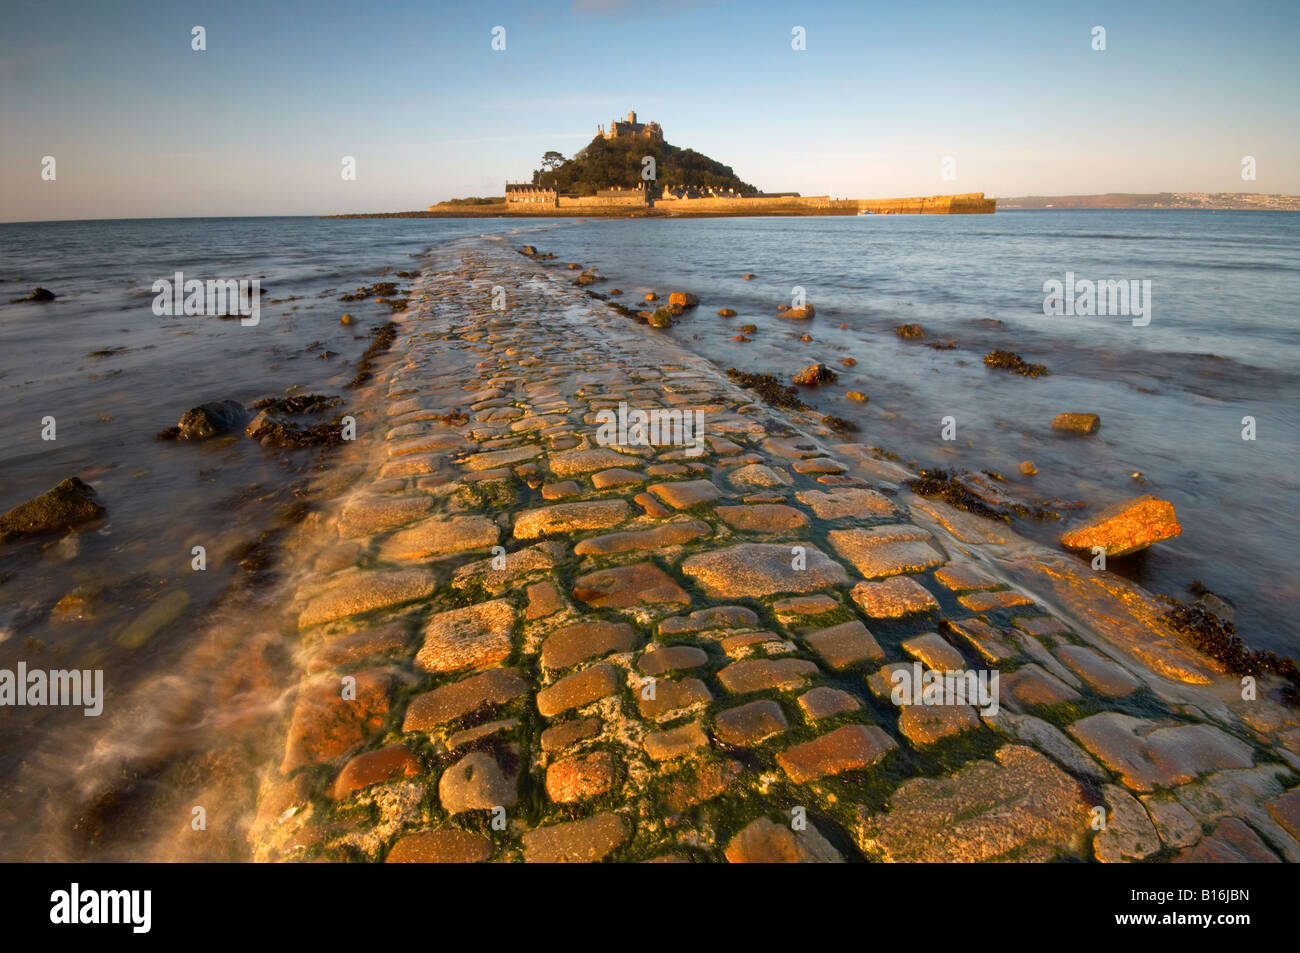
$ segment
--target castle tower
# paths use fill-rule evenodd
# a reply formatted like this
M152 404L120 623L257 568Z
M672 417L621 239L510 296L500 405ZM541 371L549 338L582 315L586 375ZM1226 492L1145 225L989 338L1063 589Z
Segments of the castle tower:
M636 111L630 111L627 115L627 121L631 124L636 124Z

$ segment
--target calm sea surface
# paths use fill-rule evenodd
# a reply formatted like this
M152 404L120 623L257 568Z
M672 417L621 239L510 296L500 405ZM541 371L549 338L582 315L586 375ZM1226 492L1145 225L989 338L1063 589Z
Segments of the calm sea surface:
M1195 579L1234 605L1239 631L1250 645L1300 656L1294 606L1300 595L1300 524L1295 517L1300 453L1300 216L1258 212L1047 211L958 216L606 221L222 219L0 224L0 512L76 474L94 485L109 513L97 529L0 547L0 666L101 667L116 674L108 697L165 668L200 616L238 577L223 558L202 574L190 571L191 546L226 555L258 536L316 460L315 451L273 452L247 440L182 445L153 439L197 403L228 398L247 402L293 390L343 395L357 358L389 310L372 302L340 303L340 295L411 269L434 244L495 233L599 270L632 306L647 292L693 291L702 303L669 333L720 365L786 376L817 360L839 370L839 383L804 395L816 408L857 422L861 439L921 466L999 472L1029 498L1081 502L1067 519L1142 492L1173 501L1185 532L1116 568L1177 599ZM72 715L56 709L10 709L0 727L0 856L19 856L17 826L60 763L32 752ZM261 278L266 294L258 327L207 317L157 317L151 284L178 271L195 278ZM1069 273L1093 280L1151 280L1151 321L1140 328L1127 317L1047 317L1042 283ZM151 602L180 590L186 609L143 647L122 647L117 636ZM1050 368L1051 376L1032 380L984 368L982 355L998 347ZM1060 411L1098 412L1103 426L1094 438L1058 437L1048 427ZM814 320L796 323L774 315L798 285L817 309ZM1021 520L1018 530L1050 543L1065 523ZM60 295L52 304L8 303L39 285ZM903 322L923 325L925 341L905 342L893 332ZM43 417L55 417L57 440L41 440ZM743 323L757 325L749 344L731 340ZM944 417L954 417L957 440L940 439ZM1257 440L1242 440L1243 417L1254 418ZM1022 460L1035 461L1038 476L1019 476ZM848 389L869 395L866 405L844 399Z

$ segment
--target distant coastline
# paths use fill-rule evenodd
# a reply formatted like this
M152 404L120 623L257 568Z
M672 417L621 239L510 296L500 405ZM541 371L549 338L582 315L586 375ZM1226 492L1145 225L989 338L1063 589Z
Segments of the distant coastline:
M1002 198L997 199L999 209L1010 210L1041 209L1116 209L1245 210L1300 211L1300 196L1279 194L1245 193L1164 192L1160 193L1108 193L1089 195L1047 196L1026 196Z

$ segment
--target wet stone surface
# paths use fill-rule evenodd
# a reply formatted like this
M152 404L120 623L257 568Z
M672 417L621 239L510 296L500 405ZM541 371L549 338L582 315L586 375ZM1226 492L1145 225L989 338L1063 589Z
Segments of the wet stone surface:
M473 239L437 250L413 287L392 348L359 396L360 437L348 453L357 478L322 483L320 507L296 544L302 567L279 591L301 674L278 725L284 753L264 770L249 849L257 860L431 862L691 862L1292 860L1300 856L1299 719L1271 700L1276 681L1262 678L1260 703L1238 702L1241 684L1164 628L1149 593L1019 538L1006 526L898 492L904 469L829 431L815 414L769 409L673 341L680 328L653 332L585 295L546 257L524 257L496 239ZM643 411L700 408L702 444L619 445L600 436L597 414L623 404ZM894 674L998 672L1000 708L922 698L893 703ZM485 307L495 285L516 288L505 313ZM817 819L796 830L789 821L796 806ZM1163 530L1120 540L1119 549L1173 532ZM1111 819L1105 832L1090 823L1099 803Z

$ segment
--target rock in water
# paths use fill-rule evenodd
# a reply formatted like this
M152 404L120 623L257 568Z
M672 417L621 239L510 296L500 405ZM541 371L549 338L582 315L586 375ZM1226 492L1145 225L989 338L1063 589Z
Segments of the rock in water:
M1108 557L1123 556L1143 549L1158 541L1180 535L1182 530L1175 513L1173 504L1150 495L1145 495L1108 507L1081 525L1065 533L1060 542L1067 548L1091 551L1094 547L1102 546Z
M1098 432L1100 421L1098 414L1084 413L1075 413L1065 412L1057 415L1052 422L1052 429L1087 434L1092 434Z
M838 374L823 364L815 364L804 368L794 378L794 383L807 386L818 386L829 383L835 383L838 379Z
M240 402L232 400L224 400L204 404L186 411L179 421L177 426L164 431L158 436L162 439L182 439L201 440L229 433L235 433L243 428L248 419L248 412Z
M699 302L699 298L695 294L686 292L672 292L669 297L669 303L684 308L690 308L698 306Z
M46 302L55 300L56 294L42 287L36 287L30 295L25 299L21 299L37 302Z
M93 489L76 476L63 481L49 491L18 506L0 516L0 543L19 536L66 529L101 517L106 511L97 500Z
M792 307L780 306L778 309L778 316L790 319L812 319L815 315L815 307L810 303L800 307Z

